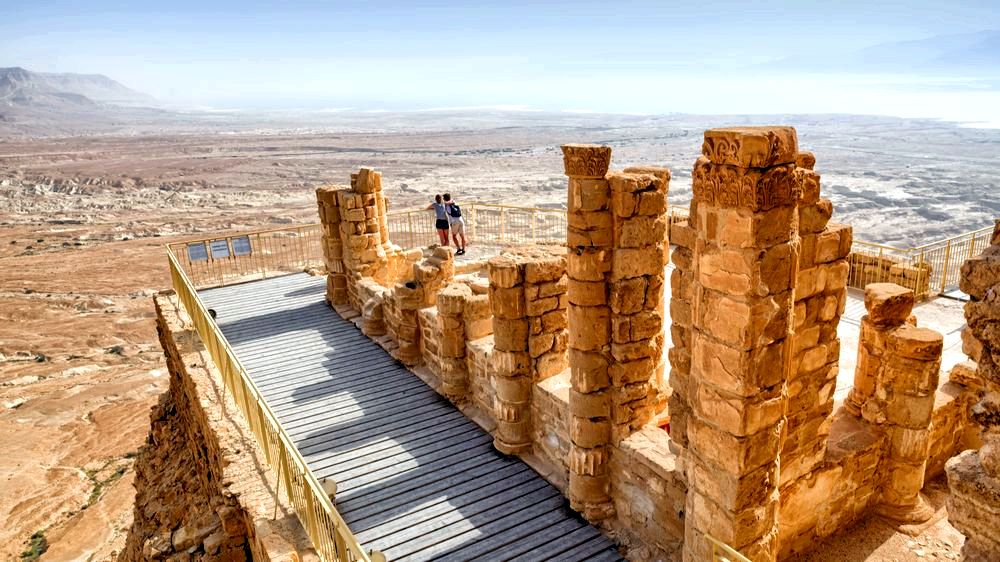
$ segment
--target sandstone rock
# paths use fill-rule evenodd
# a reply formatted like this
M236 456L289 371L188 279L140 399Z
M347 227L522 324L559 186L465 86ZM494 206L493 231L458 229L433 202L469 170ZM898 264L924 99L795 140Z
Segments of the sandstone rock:
M869 318L875 325L895 325L902 324L909 317L913 307L914 301L913 291L892 283L869 283L865 289L865 304Z

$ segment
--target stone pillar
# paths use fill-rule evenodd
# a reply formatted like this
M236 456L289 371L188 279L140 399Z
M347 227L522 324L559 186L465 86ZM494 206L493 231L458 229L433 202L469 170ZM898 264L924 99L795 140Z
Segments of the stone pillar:
M685 515L684 560L692 562L711 559L711 548L704 535L709 534L756 561L772 561L776 559L779 461L785 424L786 384L790 368L793 292L799 257L797 218L798 186L794 176L797 142L795 130L789 127L747 127L706 131L702 155L694 165L692 225L698 236L695 244L690 393L692 412L687 425L687 458L688 490Z
M943 347L943 336L933 330L918 328L909 320L914 298L913 291L894 284L868 284L865 293L865 302L868 313L863 319L859 356L856 378L872 388L869 392L864 389L853 396L855 400L864 397L858 404L863 419L882 428L887 434L890 446L881 466L882 481L875 512L889 519L904 523L925 522L935 512L920 495L929 451L930 424L938 383Z
M466 363L466 345L467 339L463 317L466 301L472 298L472 291L468 284L452 282L439 292L437 298L437 318L440 331L439 354L440 372L438 373L442 384L442 393L452 401L459 401L465 398L468 390L468 369Z
M342 186L323 186L316 189L316 193L320 220L323 233L322 240L325 264L328 271L326 301L332 305L341 305L347 303L347 273L343 259L344 255L343 243L340 226L341 219L338 198L338 191L347 190Z
M1000 515L1000 328L1000 221L998 221L992 236L991 245L981 255L966 261L961 270L960 288L969 295L970 301L966 305L965 312L969 333L979 344L976 374L986 388L983 399L973 407L972 417L982 428L983 446L977 451L967 451L948 461L946 467L950 492L947 504L950 523L966 536L962 552L964 560L1000 560L1000 526L996 523Z
M797 154L795 173L801 195L798 204L801 251L795 290L793 351L792 368L789 375L786 435L781 456L780 486L784 486L808 474L823 461L832 418L837 377L839 373L840 340L837 331L840 318L846 306L849 265L847 259L852 243L852 230L850 226L828 223L832 213L832 202L820 198L820 176L812 169L816 159L809 151Z
M615 514L610 495L611 379L609 372L612 340L608 282L612 267L614 235L610 184L606 178L611 156L611 147L588 145L564 145L562 149L568 185L567 271L568 275L569 363L571 371L571 387L569 399L571 439L569 458L569 496L572 507L591 521L605 519Z
M424 258L412 264L412 276L407 280L395 284L390 295L384 299L383 308L388 332L398 346L392 353L395 358L406 365L411 366L419 364L422 359L420 344L420 328L418 310L436 305L439 291L454 277L454 264L452 250L447 247L433 247Z
M376 278L385 267L387 259L380 232L376 195L381 189L381 174L367 168L362 168L358 174L352 174L352 191L338 191L338 202L341 212L341 236L345 243L344 261L349 273L347 286L349 302L357 310L361 310L363 303L358 296L357 284L360 279L366 277Z
M615 445L649 422L656 413L659 392L663 386L664 360L663 356L664 338L663 309L664 274L669 248L666 238L667 225L666 200L670 173L664 168L630 168L629 172L609 174L614 229L612 266L608 286L611 315L611 361L609 371L612 390L611 401L612 422L611 443Z
M494 411L498 424L494 442L496 448L507 455L528 451L532 446L531 401L534 384L566 369L567 336L566 327L567 288L565 250L558 247L546 248L538 247L514 250L490 259L488 263L490 303L493 315L495 382L496 391Z
M882 367L882 360L885 355L888 342L888 334L905 323L910 317L914 303L914 292L905 288L891 283L875 283L867 285L865 292L865 305L868 312L861 320L858 352L856 364L854 383L844 404L848 411L860 417L862 408L874 395L878 372Z
M670 226L671 242L675 247L670 260L674 265L670 283L671 295L670 306L672 347L668 350L668 357L671 367L669 379L672 392L668 404L669 420L669 433L672 441L682 448L687 447L687 422L690 415L689 387L691 364L691 309L694 292L694 279L693 264L696 233L687 221Z

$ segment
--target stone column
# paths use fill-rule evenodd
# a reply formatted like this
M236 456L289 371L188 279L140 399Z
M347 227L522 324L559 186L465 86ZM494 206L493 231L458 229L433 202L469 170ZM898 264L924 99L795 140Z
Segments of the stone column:
M605 179L611 159L611 147L588 145L564 145L562 149L568 185L567 271L568 275L569 365L571 370L570 411L571 444L569 456L569 495L572 507L591 521L605 519L614 515L614 506L611 500L609 468L611 429L611 397L609 368L611 361L611 312L609 306L608 280L612 267L614 235L610 183Z
M655 414L664 371L663 355L664 337L663 310L664 273L669 247L666 240L667 223L666 210L669 171L662 168L631 168L631 172L609 173L614 230L612 267L608 285L611 316L611 362L609 372L612 389L611 404L612 420L611 443L615 445L646 424Z
M970 335L979 343L976 375L982 382L986 391L982 400L973 407L972 417L982 428L983 445L979 451L967 451L948 461L946 467L950 492L947 504L950 523L966 536L962 552L964 560L1000 560L1000 526L996 523L1000 510L1000 328L1000 225L999 220L992 235L991 245L981 255L966 261L961 270L960 288L969 295L970 301L966 305L965 314Z
M858 404L861 415L867 422L880 426L887 434L890 446L880 468L882 480L875 512L889 519L904 523L924 522L935 513L920 494L924 481L925 468L929 452L930 423L938 384L944 336L932 330L919 328L908 321L914 300L913 291L894 284L868 284L865 293L865 302L868 313L863 319L856 380L860 380L871 388L870 392L861 391L852 396L865 398Z
M847 259L852 243L852 230L850 226L828 223L832 213L832 202L820 198L820 176L812 169L816 159L810 152L800 152L796 159L796 178L799 185L799 234L801 246L799 270L795 289L793 353L792 368L789 375L786 435L781 456L780 483L782 487L808 474L823 461L831 424L837 378L839 371L840 340L837 331L840 318L846 306L849 265Z
M566 331L567 282L565 277L566 263L563 248L538 248L511 250L488 261L490 301L493 315L495 382L496 391L494 411L498 424L494 442L496 448L507 455L526 452L532 447L531 402L533 387L537 382L565 370L568 335Z
M786 386L790 368L793 288L798 268L797 185L794 174L797 143L795 130L789 127L749 127L706 131L702 155L694 165L692 225L697 233L694 261L694 295L692 315L692 355L689 399L693 410L687 424L687 456L688 490L685 515L684 561L710 560L712 550L704 535L709 534L756 561L776 560L779 458L785 426Z
M891 283L875 283L867 285L865 292L865 305L868 312L861 320L858 353L856 364L854 383L844 404L848 411L860 417L862 408L874 395L878 372L882 367L882 363L888 343L888 334L905 323L910 317L914 303L914 292L905 288Z
M440 331L439 354L440 372L438 373L442 384L442 393L452 401L459 401L465 398L468 390L468 369L466 363L466 345L467 339L463 315L466 303L472 296L472 291L468 284L452 282L440 291L437 298L437 317Z
M670 241L675 247L671 257L674 268L672 272L670 285L671 293L670 307L672 347L668 350L668 357L671 367L669 379L672 392L668 404L669 420L669 433L672 441L682 448L687 447L687 422L690 415L689 388L691 365L691 308L694 295L694 279L693 264L696 234L688 222L673 224L670 229L671 237Z
M347 303L347 279L344 261L344 249L340 226L341 220L338 198L338 192L347 190L344 186L331 186L318 187L316 193L320 220L323 233L322 240L325 264L328 271L326 301L332 305L341 305Z

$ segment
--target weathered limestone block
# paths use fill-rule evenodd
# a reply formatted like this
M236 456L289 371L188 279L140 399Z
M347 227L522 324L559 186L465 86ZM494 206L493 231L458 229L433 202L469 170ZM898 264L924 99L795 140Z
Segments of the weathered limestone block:
M437 294L437 318L440 331L439 348L438 352L441 359L439 374L442 385L442 393L452 401L464 400L468 391L468 371L466 363L466 345L468 337L465 329L466 323L464 316L467 301L473 298L472 289L466 283L450 283Z
M497 449L506 454L522 453L532 448L532 389L537 382L563 371L567 367L566 353L568 346L567 321L566 314L568 282L565 277L566 261L564 247L528 247L505 250L501 255L490 259L487 264L490 281L488 302L492 312L493 354L496 392L493 407L498 426L494 442Z
M907 523L926 521L934 513L919 493L923 486L930 441L930 427L940 369L944 337L935 331L916 327L908 323L914 300L913 291L896 285L888 284L870 284L866 290L865 301L868 314L863 318L855 385L845 404L849 411L887 432L890 445L882 471L884 476L875 512L892 520Z
M615 445L651 420L660 401L658 393L665 385L663 381L663 292L665 260L667 249L665 208L658 205L643 205L642 201L649 197L666 201L668 170L647 167L644 172L609 173L614 231L615 255L608 280L610 293L612 356L614 360L609 369L612 385L612 428L611 443Z
M950 522L967 537L962 551L964 560L990 560L1000 558L1000 527L996 523L1000 516L1000 369L998 365L1000 358L1000 221L998 221L991 239L991 246L980 255L966 261L961 270L960 287L971 296L965 308L968 331L980 344L976 375L981 381L985 391L983 398L971 409L972 418L982 429L981 435L983 446L977 451L968 451L946 463L950 492L948 506Z
M320 220L323 232L322 241L324 260L328 274L326 300L330 305L341 305L348 303L347 280L347 272L344 262L344 249L340 226L341 219L337 193L348 188L334 185L317 187L316 193Z
M617 518L624 523L624 532L636 536L653 550L647 559L666 560L673 558L672 553L679 552L684 534L684 515L687 487L683 472L676 466L677 457L670 452L669 438L665 432L651 424L635 432L620 443L611 459L612 486Z
M612 196L610 184L606 178L611 156L611 148L589 145L563 145L564 166L568 181L567 271L568 279L568 358L571 371L569 404L571 415L571 444L569 458L569 496L572 507L592 521L609 518L615 513L610 493L609 461L610 457L611 396L609 366L613 361L611 355L611 314L608 282L614 262Z
M779 457L786 425L787 383L790 375L795 284L799 265L798 201L800 191L794 164L797 153L795 130L787 127L754 127L706 131L702 157L696 162L693 177L692 225L696 233L693 274L691 369L687 387L692 412L686 424L689 486L686 500L684 560L708 560L712 551L704 535L711 534L754 560L775 560L777 555L777 531Z
M693 256L697 235L696 231L685 221L671 226L672 243L676 246L671 258L675 268L671 275L671 298L670 302L671 332L673 347L669 350L668 357L671 367L669 377L672 392L668 404L670 416L670 436L679 447L687 447L687 421L690 414L689 387L692 342L691 333L691 308L694 297L694 285Z
M806 212L820 202L820 176L812 170L816 158L808 153L801 153L797 159L808 165L808 169L796 167L796 174L801 195L798 205L800 215L799 230L801 245L799 270L794 291L792 365L787 386L786 435L781 455L780 485L783 489L800 478L807 478L824 460L834 403L833 399L839 367L840 341L836 330L847 301L847 278L840 272L846 267L852 241L852 227L827 222L833 207L827 201L828 210L820 224L809 225Z

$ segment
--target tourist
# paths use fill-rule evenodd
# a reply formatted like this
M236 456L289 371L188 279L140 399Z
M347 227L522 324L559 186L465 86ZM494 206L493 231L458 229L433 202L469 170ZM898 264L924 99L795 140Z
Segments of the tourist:
M457 203L453 201L449 193L445 193L443 197L447 212L451 231L456 248L456 255L464 255L467 242L464 230L465 224L461 209ZM461 237L461 243L458 241Z
M445 246L449 246L449 221L446 207L442 201L442 195L438 194L435 197L435 202L430 204L426 210L434 210L436 215L435 225L438 235L440 245Z

